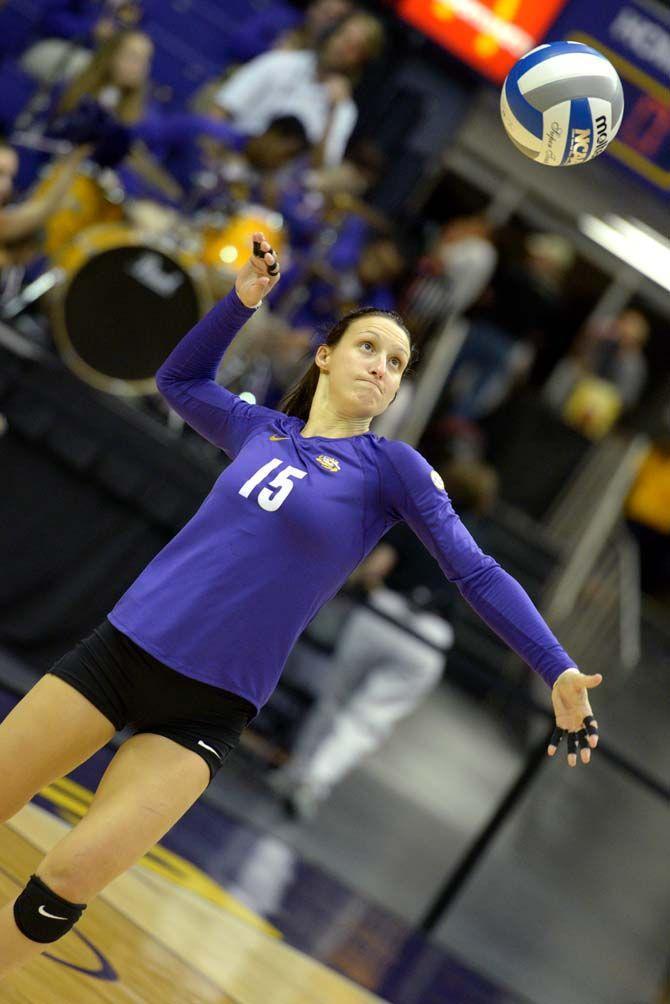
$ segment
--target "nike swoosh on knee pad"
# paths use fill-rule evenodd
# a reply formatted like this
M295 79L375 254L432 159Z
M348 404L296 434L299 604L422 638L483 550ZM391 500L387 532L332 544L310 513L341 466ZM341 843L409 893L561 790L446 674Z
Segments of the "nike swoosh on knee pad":
M68 920L69 918L50 914L45 909L44 905L40 905L38 909L38 913L43 916L53 919Z

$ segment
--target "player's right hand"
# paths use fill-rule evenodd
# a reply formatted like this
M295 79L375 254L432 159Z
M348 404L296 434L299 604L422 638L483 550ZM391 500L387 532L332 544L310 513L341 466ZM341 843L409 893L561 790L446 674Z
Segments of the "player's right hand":
M257 307L279 280L280 274L278 269L274 275L270 274L270 270L274 270L275 264L279 268L278 259L262 232L255 232L252 237L253 242L260 245L260 251L263 257L257 257L254 253L236 275L235 287L238 297L244 305L250 308Z
M554 756L563 737L567 736L568 763L570 767L576 766L578 746L583 765L590 762L591 751L596 748L598 741L598 724L595 718L587 695L589 690L599 686L603 679L601 673L589 674L582 673L575 667L570 667L558 676L552 689L552 701L556 718L556 726L550 739L547 751L549 756Z

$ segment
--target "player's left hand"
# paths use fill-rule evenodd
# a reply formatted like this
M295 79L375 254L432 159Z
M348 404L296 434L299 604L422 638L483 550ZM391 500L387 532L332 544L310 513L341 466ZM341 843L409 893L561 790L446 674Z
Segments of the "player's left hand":
M582 673L574 666L565 670L557 679L552 690L552 702L556 718L556 727L553 732L547 750L549 756L554 756L561 741L567 735L568 764L572 767L576 766L579 747L582 763L587 764L590 760L591 750L596 748L598 740L598 724L593 715L586 691L599 685L604 677L599 673L587 675Z
M249 308L256 307L276 284L280 276L278 259L262 232L256 232L252 235L253 247L253 252L250 258L238 272L235 283L235 289L240 300Z

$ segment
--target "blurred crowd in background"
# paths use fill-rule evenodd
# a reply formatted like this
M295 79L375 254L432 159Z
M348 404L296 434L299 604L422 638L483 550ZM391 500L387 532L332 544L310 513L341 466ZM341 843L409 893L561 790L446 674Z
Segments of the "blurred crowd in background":
M640 304L590 319L596 295L583 279L584 263L566 236L497 222L442 176L418 213L388 185L404 171L401 133L418 108L398 101L398 121L373 121L390 42L384 17L349 0L318 0L305 4L232 5L226 33L201 40L207 67L218 66L205 80L201 69L173 65L165 40L171 8L152 2L43 0L33 23L11 20L11 4L0 6L0 91L0 317L27 342L64 359L84 379L174 428L174 418L150 382L170 346L164 340L170 321L153 301L181 290L172 343L234 282L235 269L248 253L251 232L263 229L282 261L282 281L227 353L217 377L222 384L260 404L275 407L309 362L322 334L344 312L362 305L398 310L406 319L422 357L392 407L371 426L376 434L399 437L416 401L423 362L448 326L462 318L462 341L417 447L441 473L464 519L476 520L492 508L500 490L491 440L497 417L518 396L531 391L565 424L590 443L640 420L650 377L649 343L654 323ZM417 634L449 648L449 603L422 546L399 533L373 553L352 584L398 618L409 614ZM442 664L418 637L386 679L349 680L350 712L340 723L353 751L370 748L436 684ZM643 550L643 586L662 600L670 590L670 431L662 420L646 430L653 436L627 504L629 521ZM367 736L354 739L358 688L389 693L385 722L362 723ZM140 291L127 292L127 246L142 247ZM345 771L321 752L321 795ZM360 621L361 638L369 638L369 625Z

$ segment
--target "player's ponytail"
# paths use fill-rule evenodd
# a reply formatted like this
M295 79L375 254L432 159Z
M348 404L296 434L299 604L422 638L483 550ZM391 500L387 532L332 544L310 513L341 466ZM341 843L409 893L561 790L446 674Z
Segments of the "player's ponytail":
M301 378L291 387L287 391L277 407L279 411L307 422L321 371L313 360L309 367ZM335 324L319 344L334 346L338 344L351 322L362 316L373 315L389 317L406 333L410 341L411 356L414 357L414 348L411 341L411 337L402 318L395 312L372 307L363 307L346 314Z
M278 405L276 409L288 415L297 417L306 422L308 418L319 377L320 371L316 363L312 363L306 372L299 381L289 388Z

